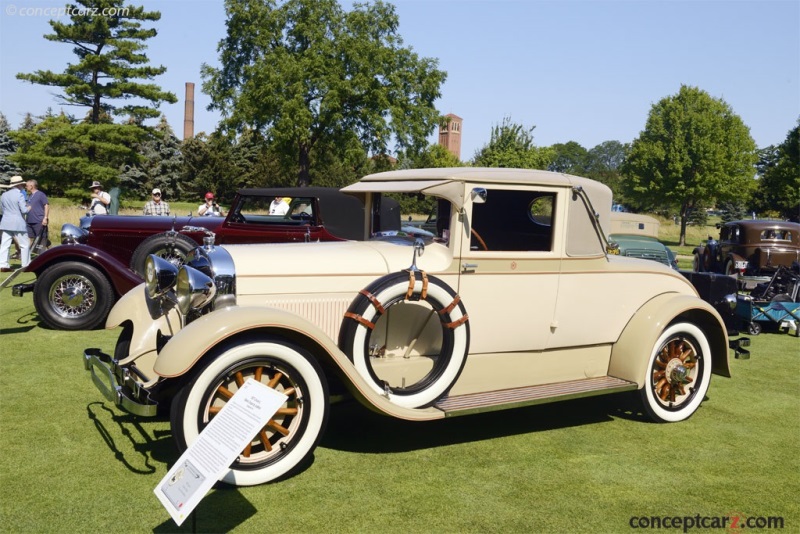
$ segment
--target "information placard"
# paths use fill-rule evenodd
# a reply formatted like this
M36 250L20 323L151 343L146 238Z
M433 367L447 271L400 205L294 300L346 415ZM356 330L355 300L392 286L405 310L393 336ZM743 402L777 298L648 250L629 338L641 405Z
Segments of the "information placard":
M193 444L189 447L153 491L179 527L209 491L231 464L284 403L288 396L252 379L248 379L203 430Z

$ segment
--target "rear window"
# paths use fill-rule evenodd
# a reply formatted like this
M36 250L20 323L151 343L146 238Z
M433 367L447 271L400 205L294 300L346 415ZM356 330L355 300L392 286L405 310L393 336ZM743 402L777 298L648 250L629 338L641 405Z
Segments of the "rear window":
M790 242L792 239L791 232L788 230L781 230L769 229L761 232L761 240L780 241L786 241Z

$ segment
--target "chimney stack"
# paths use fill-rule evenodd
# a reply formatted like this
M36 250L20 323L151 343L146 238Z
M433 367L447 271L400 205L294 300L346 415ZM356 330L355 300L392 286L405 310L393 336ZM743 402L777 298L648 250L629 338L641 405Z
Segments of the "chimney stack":
M183 140L191 139L194 135L194 83L190 82L187 82L185 92L185 108L184 129Z

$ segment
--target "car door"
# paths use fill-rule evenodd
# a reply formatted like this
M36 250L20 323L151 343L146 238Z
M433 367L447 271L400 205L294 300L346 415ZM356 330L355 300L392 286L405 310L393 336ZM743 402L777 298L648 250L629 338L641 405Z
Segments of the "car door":
M465 233L461 241L459 292L467 308L471 325L470 354L503 353L526 353L545 349L549 336L557 293L561 256L560 238L562 222L556 215L562 201L557 188L527 187L503 188L496 185L477 184L473 187L486 191L485 202L468 201L465 206L463 226Z

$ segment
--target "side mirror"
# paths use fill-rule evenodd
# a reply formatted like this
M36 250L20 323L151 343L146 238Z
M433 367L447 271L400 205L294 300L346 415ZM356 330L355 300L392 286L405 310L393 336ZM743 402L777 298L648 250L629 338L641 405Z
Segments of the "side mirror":
M471 198L473 203L480 204L485 203L487 199L488 193L485 188L474 188L471 192Z

